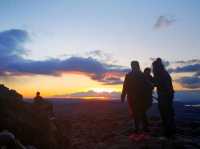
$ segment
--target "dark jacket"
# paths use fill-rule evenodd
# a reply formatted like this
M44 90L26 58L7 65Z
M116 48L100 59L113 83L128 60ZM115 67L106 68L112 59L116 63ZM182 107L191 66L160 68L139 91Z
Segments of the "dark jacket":
M174 88L173 90L172 80L168 72L167 71L163 71L160 76L154 78L155 84L155 85L157 88L158 96L161 97L165 96L166 97L172 97L173 99L174 93Z
M141 72L130 72L125 76L125 80L123 86L122 94L122 98L126 98L125 97L127 94L127 99L130 101L128 102L134 104L135 107L136 105L138 109L145 109L147 107L148 101L151 95L152 86L150 82L146 79L145 75Z

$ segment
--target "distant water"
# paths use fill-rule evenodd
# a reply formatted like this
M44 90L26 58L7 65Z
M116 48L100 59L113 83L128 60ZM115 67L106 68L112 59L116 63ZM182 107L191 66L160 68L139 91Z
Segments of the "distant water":
M191 105L189 104L196 105L200 104L200 91L182 91L180 92L176 92L175 95L175 100L178 101L185 103Z

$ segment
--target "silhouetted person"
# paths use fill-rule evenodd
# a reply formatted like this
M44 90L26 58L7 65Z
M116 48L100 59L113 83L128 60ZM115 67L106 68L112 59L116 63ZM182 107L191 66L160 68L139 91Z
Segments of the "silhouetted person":
M49 117L49 118L53 117L54 113L53 115L53 105L49 102L48 101L43 99L40 95L40 92L36 92L36 96L34 98L34 105L35 109L39 112L41 112L41 114L45 114L46 116L46 113Z
M148 91L150 91L149 96L150 94L149 99L147 105L148 109L149 108L152 106L153 98L152 100L152 95L154 87L154 79L152 75L151 74L151 68L147 67L144 69L144 74L146 78L149 82L151 85L151 90Z
M153 76L151 74L151 68L148 67L144 69L144 74L147 79L153 84L154 80L153 81Z
M143 73L141 72L139 64L137 61L132 61L131 64L132 71L125 76L121 98L122 102L126 101L125 100L126 95L127 95L127 99L132 118L134 119L135 125L135 130L136 134L139 130L140 128L141 123L144 131L148 131L148 123L146 113L147 108L146 104L149 97L147 96L149 95L144 93L150 88L150 84L146 79Z
M173 105L174 91L172 83L172 80L169 74L165 69L161 59L159 58L155 60L153 63L153 70L155 85L157 87L158 99L158 104L162 121L163 130L164 136L168 138L172 137L175 133L175 126L174 115L175 117Z
M39 103L43 101L43 99L40 95L40 92L36 92L36 96L34 97L34 101L35 103Z

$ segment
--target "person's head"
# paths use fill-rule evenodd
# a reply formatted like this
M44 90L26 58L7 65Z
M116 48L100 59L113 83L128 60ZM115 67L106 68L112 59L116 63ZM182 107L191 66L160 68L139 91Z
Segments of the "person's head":
M152 64L153 68L153 71L154 75L158 75L164 71L165 71L164 64L163 66L162 59L161 58L157 58Z
M144 74L149 75L151 74L151 68L148 67L144 69Z
M141 71L140 70L139 62L137 61L132 61L131 63L131 67L133 71L137 72Z
M40 92L38 90L36 93L36 96L40 96Z

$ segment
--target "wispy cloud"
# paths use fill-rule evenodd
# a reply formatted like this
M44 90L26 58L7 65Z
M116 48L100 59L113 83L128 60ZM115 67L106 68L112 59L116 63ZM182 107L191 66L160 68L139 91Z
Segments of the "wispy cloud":
M86 52L86 55L89 57L91 57L100 61L111 63L113 63L117 61L114 59L112 54L107 52L105 52L101 50L91 50L93 51Z
M161 15L163 16L159 16L156 21L154 25L155 30L156 29L160 29L168 27L175 23L176 19L173 18L169 16L165 16Z

